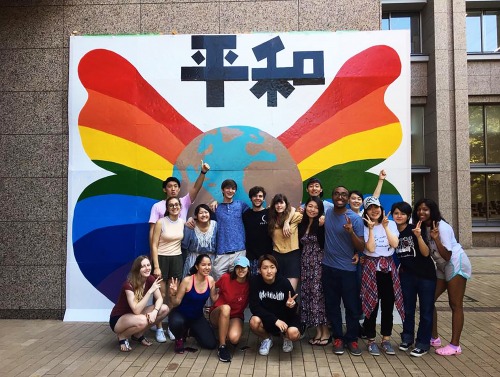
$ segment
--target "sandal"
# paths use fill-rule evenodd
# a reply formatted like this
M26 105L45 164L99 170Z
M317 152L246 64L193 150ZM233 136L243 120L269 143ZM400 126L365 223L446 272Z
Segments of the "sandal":
M133 349L130 346L129 342L127 338L123 339L118 341L120 346L120 351L123 352L129 352Z
M148 347L152 345L152 342L143 335L139 337L133 336L132 334L131 340L135 341L142 344L144 346Z
M311 345L318 345L318 343L322 340L319 338L313 338L309 339L308 343Z
M319 341L314 345L325 347L323 346L327 346L331 341L332 339L331 337L329 338L323 339L319 339Z

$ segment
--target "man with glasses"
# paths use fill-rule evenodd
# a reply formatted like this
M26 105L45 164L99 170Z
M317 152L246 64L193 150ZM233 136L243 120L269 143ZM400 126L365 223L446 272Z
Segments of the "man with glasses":
M353 293L358 291L356 267L358 257L357 252L364 250L364 229L361 217L347 207L349 192L344 186L336 186L332 193L333 208L329 208L325 214L325 246L322 264L322 282L324 291L327 316L332 325L333 347L333 352L338 355L343 354L346 346L352 355L358 356L362 353L357 342L358 338L359 296ZM343 302L345 310L346 332L343 336L342 326L341 301Z

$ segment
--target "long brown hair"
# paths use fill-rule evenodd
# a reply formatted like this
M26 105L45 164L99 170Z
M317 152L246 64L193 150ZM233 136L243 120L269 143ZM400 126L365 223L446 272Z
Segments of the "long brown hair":
M128 280L132 286L134 294L135 301L138 302L143 299L144 288L143 290L144 282L141 276L140 272L142 265L142 261L146 258L149 262L149 257L145 255L141 255L136 258L132 264L131 270L128 275Z
M273 198L270 205L269 209L268 232L272 238L275 228L283 228L284 222L289 216L291 211L291 207L289 202L286 196L282 194L276 194ZM280 202L284 202L286 206L285 211L281 214L276 211L275 205Z

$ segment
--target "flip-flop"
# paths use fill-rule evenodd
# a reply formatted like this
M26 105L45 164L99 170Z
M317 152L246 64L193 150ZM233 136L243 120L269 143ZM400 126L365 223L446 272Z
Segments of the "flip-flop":
M131 340L135 341L143 345L144 346L148 347L152 345L152 342L143 335L140 337L131 336Z
M128 339L124 338L126 339L118 340L120 347L120 351L123 352L129 352L133 349L130 346Z
M311 345L318 345L318 341L319 342L322 340L319 338L312 338L310 339L309 339L308 343Z
M326 346L331 342L331 338L327 338L325 339L318 339L320 340L316 343L314 344L317 346L322 346L322 347Z

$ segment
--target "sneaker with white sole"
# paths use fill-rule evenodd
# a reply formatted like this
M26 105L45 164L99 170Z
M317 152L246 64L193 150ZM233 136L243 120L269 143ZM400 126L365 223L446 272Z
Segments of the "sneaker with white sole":
M259 350L259 354L263 356L265 356L269 354L270 350L273 345L272 339L270 338L265 338L261 343Z
M369 353L374 356L378 356L380 355L380 351L377 345L374 341L372 341L367 344L367 348Z
M407 350L411 347L412 343L408 342L404 342L404 341L400 343L399 348L400 350L405 351L409 351Z
M284 339L283 337L283 347L282 345L283 352L288 353L293 351L293 342L289 339L285 337Z
M167 328L167 334L169 338L171 341L175 341L176 338L175 337L171 331L170 330L168 326Z
M381 347L387 355L395 355L395 352L389 340L386 340L381 342Z
M231 355L226 345L221 345L218 349L218 356L220 361L225 362L230 362L231 360Z
M428 350L426 350L416 347L410 353L410 355L416 357L420 357L428 353Z
M156 332L156 341L159 343L165 343L166 341L165 333L164 333L163 329L157 329Z

